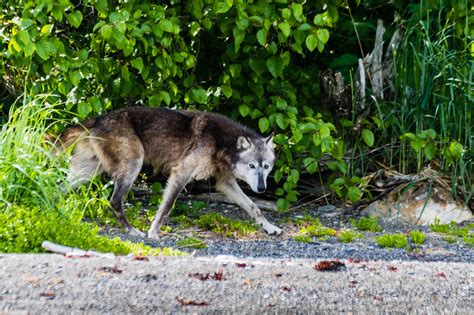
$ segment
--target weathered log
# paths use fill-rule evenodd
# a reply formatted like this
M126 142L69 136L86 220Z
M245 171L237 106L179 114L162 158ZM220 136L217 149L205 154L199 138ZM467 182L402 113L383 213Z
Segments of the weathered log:
M43 241L42 246L45 250L51 252L55 253L62 254L68 257L92 257L90 256L99 257L113 258L116 256L112 253L102 253L95 251L89 250L87 251L79 248L75 248L58 244L48 241Z

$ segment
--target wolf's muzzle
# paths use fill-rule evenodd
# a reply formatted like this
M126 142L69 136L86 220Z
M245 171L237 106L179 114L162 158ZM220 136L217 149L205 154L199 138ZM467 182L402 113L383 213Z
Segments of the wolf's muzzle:
M262 193L264 192L266 188L264 182L262 174L261 176L260 174L258 178L257 191L258 193Z

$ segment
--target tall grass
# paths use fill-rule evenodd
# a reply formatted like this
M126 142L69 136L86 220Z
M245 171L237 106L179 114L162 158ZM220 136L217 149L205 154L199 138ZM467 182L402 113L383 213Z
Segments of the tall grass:
M473 38L469 38L469 5L467 0L451 6L451 2L439 0L435 3L423 1L417 6L413 6L414 11L407 23L402 45L395 59L395 92L392 112L394 123L391 130L393 138L408 132L419 134L424 130L431 129L437 133L436 146L441 169L451 173L453 182L462 185L468 199L473 196L471 189L473 168L472 163L474 143L472 118L474 82L473 83L474 61L470 53ZM404 143L402 149L396 152L400 170L406 172L415 168L419 171L426 160L426 155L415 153ZM467 150L462 158L454 163L444 152L453 141L459 142Z
M6 207L16 203L36 205L47 211L57 208L57 204L64 204L66 196L59 188L65 184L65 172L61 156L56 157L51 154L51 148L47 146L44 136L50 127L47 123L58 114L54 107L46 103L47 97L39 97L29 102L25 98L23 106L14 106L10 111L8 121L3 125L0 137L0 199ZM71 198L68 194L67 198Z
M82 223L84 212L95 213L107 211L108 201L100 195L96 198L89 191L90 186L76 192L68 189L66 178L66 163L68 152L52 155L51 145L45 142L45 134L62 120L57 118L64 114L57 109L62 104L49 104L50 96L38 96L33 99L24 98L21 106L14 106L9 115L8 121L3 125L0 135L0 252L32 252L42 251L41 242L47 240L71 246L121 253L139 252L153 254L180 254L167 248L163 251L131 243L99 236L99 228L94 224Z
M423 1L410 4L402 22L404 33L400 47L394 56L394 84L390 100L383 102L374 102L375 111L380 114L382 124L380 141L384 149L383 158L392 167L403 173L413 173L419 171L429 162L434 162L442 170L451 175L453 186L453 195L459 187L466 202L473 197L474 151L473 116L474 98L473 91L474 57L470 51L473 41L468 28L474 24L470 20L470 3L466 0L457 2L441 0L435 1ZM434 155L431 161L423 150L414 151L409 141L400 141L400 136L409 133L419 135L430 128L437 136L433 139ZM460 159L453 159L450 153L450 146L457 143L464 147L464 153Z

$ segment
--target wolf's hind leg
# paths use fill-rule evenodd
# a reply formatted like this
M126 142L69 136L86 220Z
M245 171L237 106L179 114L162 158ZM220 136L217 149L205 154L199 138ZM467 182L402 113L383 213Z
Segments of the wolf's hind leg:
M119 222L129 233L140 236L145 236L145 234L137 229L133 228L127 219L125 215L124 208L124 200L127 194L141 170L142 160L136 161L129 161L125 172L121 172L114 176L114 190L112 196L110 200L111 209Z
M153 221L148 233L148 237L153 238L158 238L160 227L165 219L166 219L176 199L179 194L184 188L191 178L191 174L187 172L180 172L172 171L169 178L163 194L162 201L156 214Z
M223 176L217 179L216 189L220 191L226 195L230 200L234 202L245 210L268 234L273 235L280 235L282 232L282 230L268 222L259 209L255 204L242 190L234 178L231 178Z
M111 211L121 225L130 233L140 236L145 236L145 234L137 229L133 228L127 219L124 212L124 200L127 194L138 175L142 167L144 159L144 149L139 138L132 133L128 129L124 128L119 135L114 134L102 133L92 142L95 151L105 172L111 176L114 182L114 189L110 199Z

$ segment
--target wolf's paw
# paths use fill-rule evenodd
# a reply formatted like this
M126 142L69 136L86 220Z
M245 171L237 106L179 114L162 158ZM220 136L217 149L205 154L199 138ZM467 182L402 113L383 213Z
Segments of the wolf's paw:
M141 237L145 237L146 235L145 233L137 229L133 228L129 229L128 232L129 234Z
M271 225L270 226L270 227L265 228L264 226L264 230L265 230L267 234L272 235L281 235L283 231L279 228L275 226Z
M265 220L261 220L263 221L257 221L258 224L264 229L267 234L272 235L281 235L283 231L279 228L271 224L267 221Z

